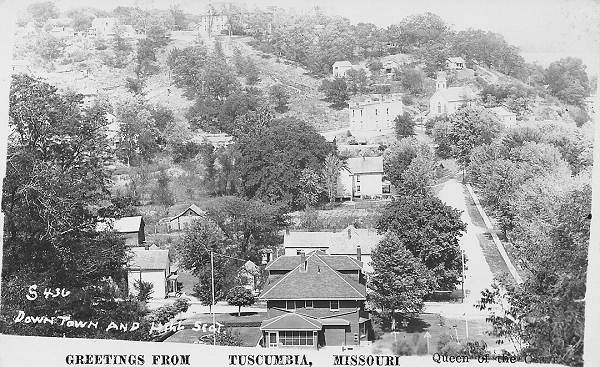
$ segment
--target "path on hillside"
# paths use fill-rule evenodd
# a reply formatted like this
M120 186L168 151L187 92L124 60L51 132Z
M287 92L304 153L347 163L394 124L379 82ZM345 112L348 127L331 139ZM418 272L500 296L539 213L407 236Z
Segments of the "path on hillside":
M484 233L484 229L475 225L467 210L467 202L465 197L464 186L458 182L454 177L444 183L437 196L446 204L462 212L461 219L466 225L466 231L459 240L461 249L464 250L467 260L465 274L465 289L466 295L463 303L452 303L430 302L426 304L425 312L441 313L443 316L454 317L464 317L472 319L478 319L487 317L487 313L478 310L473 306L479 301L482 291L490 286L493 280L493 275L489 266L486 261L478 240L478 234Z

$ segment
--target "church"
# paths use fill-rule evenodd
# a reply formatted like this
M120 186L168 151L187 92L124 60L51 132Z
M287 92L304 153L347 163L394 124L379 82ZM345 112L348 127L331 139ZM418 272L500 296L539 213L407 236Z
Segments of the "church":
M429 106L429 116L431 117L446 114L451 114L464 105L471 105L475 99L475 93L470 88L465 86L461 87L448 87L447 84L446 74L443 72L438 72L436 82L436 90L430 99Z

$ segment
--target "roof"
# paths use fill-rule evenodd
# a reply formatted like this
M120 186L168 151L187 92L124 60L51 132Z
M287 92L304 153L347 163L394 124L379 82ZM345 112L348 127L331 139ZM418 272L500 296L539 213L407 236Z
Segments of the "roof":
M388 56L381 57L381 61L384 62L393 62L402 64L409 63L413 62L413 57L409 54L397 53L399 54L386 55Z
M337 271L352 270L356 271L362 269L362 264L352 256L329 255L318 249L317 251L320 258L324 261L332 268ZM301 256L297 255L288 255L286 256L281 256L274 260L265 267L265 270L276 271L291 271L297 267L301 260Z
M349 61L336 61L335 63L334 61L333 67L337 67L341 66L352 67L352 63Z
M302 271L303 265L298 256L294 256L297 260L297 266L286 274L281 277L271 280L262 291L259 299L264 300L286 300L309 299L319 299L340 300L345 299L358 300L362 300L366 299L366 286L353 279L352 277L342 274L334 269L329 263L332 260L349 259L353 261L349 256L332 255L328 257L322 251L314 251L306 257L306 271Z
M111 230L118 233L127 233L140 232L143 221L142 216L133 216L131 217L123 217L118 219L112 218L106 218L97 223L96 229L99 231Z
M139 268L147 270L169 270L170 261L169 261L168 250L146 250L142 248L140 249L132 249L133 256L129 262L129 268Z
M516 114L506 108L507 107L501 106L496 106L498 107L493 107L489 108L490 111L498 115L499 116L516 116Z
M273 318L264 320L261 324L260 330L264 331L275 330L298 330L317 331L322 329L322 325L320 321L297 313L286 313Z
M189 210L190 210L196 214L198 216L203 216L207 213L204 210L200 209L197 205L193 204L192 203L191 205L177 215L171 218L170 221L174 220L182 216Z
M461 57L450 57L446 60L455 63L465 63L465 60Z
M462 101L471 100L475 98L473 91L468 87L449 87L437 90L432 97L441 97L448 101Z
M365 255L370 255L372 251L379 242L382 236L373 230L367 229L358 229L353 226L349 226L343 230L338 232L314 232L292 231L284 235L284 248L305 248L326 249L326 252L331 255L355 255L357 251L357 246L361 246L361 253Z
M346 165L349 170L354 174L367 173L383 173L383 159L382 155L377 157L360 157L350 158L346 161Z

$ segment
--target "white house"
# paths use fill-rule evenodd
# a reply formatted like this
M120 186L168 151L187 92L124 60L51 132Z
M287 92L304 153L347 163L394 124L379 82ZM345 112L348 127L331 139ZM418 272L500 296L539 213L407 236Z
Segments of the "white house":
M364 198L377 198L381 197L384 191L385 183L383 179L383 157L360 157L350 158L346 161L346 165L342 169L338 178L338 198L348 198L352 199L357 197Z
M335 77L345 77L347 71L352 70L353 67L351 62L349 61L337 61L333 64L332 69L334 78Z
M375 94L364 96L355 97L350 100L348 109L350 124L350 130L354 132L369 131L380 131L383 129L388 129L393 128L395 118L403 113L402 95L398 93L390 94Z
M430 99L429 106L430 104L429 113L429 117L446 114L451 114L464 105L471 105L475 99L475 93L468 87L447 87L446 76L444 72L439 72L437 76L436 85L436 90Z
M145 238L145 224L142 216L133 216L131 217L123 217L118 219L112 218L106 218L97 223L96 229L99 231L113 231L120 234L125 240L125 246L134 247L144 246Z
M220 35L225 31L229 31L230 27L228 15L217 14L213 14L209 13L209 14L200 15L198 27L199 32L208 36L215 35Z
M183 230L189 226L195 221L205 216L206 212L194 204L192 204L187 208L183 211L177 215L169 219L169 229L173 231Z
M118 23L117 18L111 17L99 17L92 20L92 24L91 26L90 33L95 36L100 38L111 37L115 36L116 31L116 27Z
M316 250L320 250L330 255L345 255L356 257L363 262L363 271L368 272L372 271L371 262L371 254L374 249L382 237L374 229L358 229L351 225L346 228L338 232L319 232L297 231L286 231L284 238L284 247L286 256L294 256L303 253L308 253Z
M502 122L507 125L512 125L516 124L516 114L506 108L506 107L502 106L498 106L496 107L492 107L488 109L497 116L500 120Z
M446 67L449 69L453 70L457 70L464 69L465 67L465 60L461 57L451 57L446 60Z
M169 250L135 248L132 251L132 256L129 261L127 271L128 285L129 293L136 295L136 291L134 285L136 281L143 281L153 284L153 289L152 298L166 298L169 292L176 290L177 275L172 271L169 256Z

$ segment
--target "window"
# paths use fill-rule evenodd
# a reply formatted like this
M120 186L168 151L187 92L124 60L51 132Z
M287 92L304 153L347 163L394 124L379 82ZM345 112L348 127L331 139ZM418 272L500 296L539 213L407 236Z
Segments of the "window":
M360 176L357 175L356 178L356 182L359 183L360 181Z
M377 117L378 113L378 111L376 108L375 110L375 114Z
M298 249L297 252L297 254L298 256L302 254L303 252L304 254L304 250L302 250Z
M362 108L360 112L361 118L363 114Z
M386 108L386 114L389 115L389 108Z
M355 115L355 111L353 108L352 113L352 117L356 116Z
M290 311L295 311L295 301L286 301L286 309Z
M360 192L360 185L357 185L356 190L358 192Z
M438 102L438 114L441 114L441 104L442 103Z
M335 300L337 301L330 301L330 310L333 311L338 311L339 309L339 301Z
M313 331L279 331L279 340L282 345L287 346L299 346L314 345Z
M305 306L305 302L303 301L296 301L296 308L299 309L304 308Z
M305 307L308 308L313 308L313 302L312 300L308 300L306 301L305 302Z

